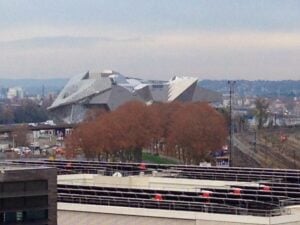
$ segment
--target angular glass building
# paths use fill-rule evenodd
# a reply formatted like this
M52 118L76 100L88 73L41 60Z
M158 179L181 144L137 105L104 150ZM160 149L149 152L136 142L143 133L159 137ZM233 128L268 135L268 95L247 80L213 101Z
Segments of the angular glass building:
M153 80L149 80L127 77L115 71L109 70L105 70L105 71L97 73L88 72L82 75L76 76L69 80L69 81L60 93L49 109L56 120L63 122L70 123L79 122L83 120L88 110L101 108L107 110L114 110L119 106L129 101L135 100L144 102L147 104L152 104L158 102L170 102L174 101L189 102L194 102L201 101L213 103L221 102L221 94L201 87L198 84L198 79L191 77L173 77L170 81Z

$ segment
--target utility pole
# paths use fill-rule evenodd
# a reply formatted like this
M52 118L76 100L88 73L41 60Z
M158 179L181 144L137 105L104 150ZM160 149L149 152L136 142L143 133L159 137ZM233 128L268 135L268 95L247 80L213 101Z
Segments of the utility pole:
M46 86L42 85L42 100L44 100L45 96L45 87Z
M234 92L234 87L236 83L236 81L228 81L229 89L229 109L230 117L229 122L230 126L229 133L230 131L229 142L229 166L232 167L233 165L233 147L234 149L233 140L233 127L232 110L232 100L233 96L232 96Z
M14 150L15 146L15 136L17 135L13 134L12 135L12 147Z
M257 148L256 150L257 142L257 133L255 129L254 132L254 139L253 143L254 147L254 152L256 152Z

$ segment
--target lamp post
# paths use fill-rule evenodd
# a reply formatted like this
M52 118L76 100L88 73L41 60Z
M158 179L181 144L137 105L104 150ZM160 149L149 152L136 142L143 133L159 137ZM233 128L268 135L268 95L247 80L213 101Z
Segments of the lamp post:
M298 168L297 167L296 162L296 152L294 148L293 153L293 157L294 169Z
M254 130L254 134L253 147L255 153L257 149L256 150L257 142L257 134L256 130Z
M14 150L15 146L15 136L17 135L13 134L12 135L12 147Z
M232 96L234 92L234 87L236 83L236 81L228 81L229 89L229 109L230 117L229 122L230 126L229 133L230 131L229 142L229 166L232 167L233 163L233 125L232 120L233 122L232 115L232 100L233 96Z

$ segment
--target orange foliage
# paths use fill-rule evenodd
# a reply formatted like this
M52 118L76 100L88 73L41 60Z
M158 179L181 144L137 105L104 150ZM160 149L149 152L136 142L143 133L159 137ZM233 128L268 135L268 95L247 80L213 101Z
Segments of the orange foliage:
M137 101L129 102L121 106L116 110L112 112L102 114L95 119L81 123L66 141L67 149L81 149L87 158L110 159L141 161L141 155L142 149L150 146L161 147L160 152L178 157L189 163L197 163L201 160L207 157L210 152L219 148L224 144L227 133L224 119L219 113L207 104L202 103L184 104L176 102L164 104L154 104L149 106ZM169 152L164 151L166 145Z
M189 103L175 113L172 118L171 131L168 138L168 146L176 150L178 156L186 163L195 163L197 164L202 160L209 158L209 153L214 150L221 148L224 144L226 140L227 134L224 117L214 109L205 103Z
M156 133L158 125L155 115L145 104L137 101L132 101L134 102L129 102L121 106L113 113L116 119L121 126L121 133L122 133L120 141L120 146L124 149L129 151L133 150L133 157L135 161L141 161L142 148L149 146L153 140L156 136Z
M123 143L125 148L143 147L149 145L152 139L155 135L156 125L155 127L156 121L154 116L145 104L135 101L137 102L130 102L125 104L118 108L115 112L122 127L122 130L126 136Z

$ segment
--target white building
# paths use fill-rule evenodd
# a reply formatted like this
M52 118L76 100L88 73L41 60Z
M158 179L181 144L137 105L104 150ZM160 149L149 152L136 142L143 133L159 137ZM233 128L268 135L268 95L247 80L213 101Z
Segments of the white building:
M24 92L22 88L20 87L12 87L14 88L9 88L7 92L7 97L8 99L12 99L16 98L20 99L24 98Z

